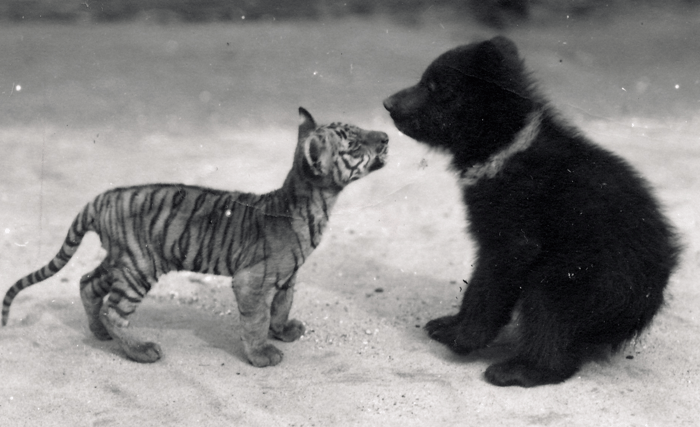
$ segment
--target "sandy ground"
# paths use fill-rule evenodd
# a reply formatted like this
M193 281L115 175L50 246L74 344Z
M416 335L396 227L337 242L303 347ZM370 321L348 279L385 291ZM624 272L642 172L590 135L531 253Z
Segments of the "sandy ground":
M428 338L422 328L426 320L455 311L474 250L464 232L464 213L453 176L445 170L446 160L396 132L382 109L380 99L415 80L430 59L445 49L490 33L432 21L421 27L404 27L391 22L341 23L314 28L248 26L234 31L224 26L163 27L144 25L97 27L18 27L0 29L2 108L0 136L0 290L47 262L58 248L72 218L87 200L111 186L163 181L265 192L281 184L290 164L296 137L296 105L305 105L320 122L346 120L391 134L391 162L386 168L348 187L342 194L321 245L300 272L292 315L306 323L307 334L295 343L276 343L286 356L278 367L261 369L250 366L242 355L234 297L223 278L183 274L164 277L133 317L133 331L160 343L166 356L155 364L143 365L128 361L113 343L96 341L89 333L78 293L78 278L100 262L99 242L91 235L68 266L55 277L20 294L13 305L9 325L0 330L0 425L207 425L295 425L691 426L697 425L700 400L700 297L696 284L700 256L699 191L698 51L688 55L685 45L696 38L698 18L673 17L674 31L661 21L632 19L604 26L606 37L587 25L551 29L512 31L551 97L589 136L633 162L652 182L687 244L682 265L669 284L667 304L648 332L610 359L589 362L567 383L530 389L492 387L482 379L487 364L508 354L507 339L475 355L457 356ZM230 83L224 49L209 46L247 36L247 45L283 59L271 65L241 47L246 85ZM255 79L275 79L273 87L260 85L254 102ZM300 54L285 58L285 42ZM657 49L640 59L648 41ZM203 78L194 65L212 66ZM627 52L631 59L623 64L615 60ZM638 32L642 20L649 32Z

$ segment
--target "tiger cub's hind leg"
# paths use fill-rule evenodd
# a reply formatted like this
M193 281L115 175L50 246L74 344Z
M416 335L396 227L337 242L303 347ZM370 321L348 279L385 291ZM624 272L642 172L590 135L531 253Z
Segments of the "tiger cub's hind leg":
M139 340L127 330L129 323L128 317L133 313L151 286L145 285L132 276L127 276L122 269L114 269L110 274L113 280L107 301L100 310L100 320L111 337L115 339L129 358L142 363L152 363L162 358L162 350L157 343Z
M287 283L277 290L271 305L271 318L270 323L269 336L285 342L295 341L303 335L305 331L304 325L296 319L288 320L289 313L292 305L295 280L296 278L296 272Z
M88 319L89 328L98 340L110 340L112 338L100 319L100 313L103 303L103 299L109 292L111 288L111 282L105 261L90 273L84 275L80 281L80 292L82 303L85 309Z

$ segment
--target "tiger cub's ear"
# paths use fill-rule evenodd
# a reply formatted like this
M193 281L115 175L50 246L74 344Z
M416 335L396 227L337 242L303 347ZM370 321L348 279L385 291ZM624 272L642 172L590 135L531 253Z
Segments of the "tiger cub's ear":
M315 134L306 138L303 145L305 159L312 173L317 176L324 176L328 174L330 170L332 161L332 150L328 146L328 142L320 135Z
M303 141L303 150L305 159L312 173L317 176L324 176L329 172L331 164L331 151L327 145L327 142L319 135L314 135L317 126L311 114L303 107L299 107L299 115L300 119L299 130L299 142Z
M301 141L307 138L317 127L316 123L311 115L307 110L302 107L299 107L299 126L298 141Z

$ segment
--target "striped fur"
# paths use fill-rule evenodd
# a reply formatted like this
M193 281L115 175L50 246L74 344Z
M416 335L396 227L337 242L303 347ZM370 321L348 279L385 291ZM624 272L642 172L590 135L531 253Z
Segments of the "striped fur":
M345 185L385 165L388 138L386 134L339 123L318 127L308 112L300 108L299 138L293 166L282 188L263 195L224 191L178 184L156 184L112 189L99 195L77 215L59 252L47 265L16 282L5 294L2 311L2 324L6 325L12 300L22 290L52 276L68 263L88 230L98 234L108 255L96 269L82 277L80 282L81 298L87 314L91 331L99 339L115 339L130 358L140 362L153 362L161 357L162 351L156 343L139 341L127 332L128 319L159 277L171 271L190 271L232 277L232 284L240 313L244 351L254 366L276 365L282 358L282 352L267 342L268 336L291 342L304 333L302 322L288 319L296 273L319 242L337 196Z

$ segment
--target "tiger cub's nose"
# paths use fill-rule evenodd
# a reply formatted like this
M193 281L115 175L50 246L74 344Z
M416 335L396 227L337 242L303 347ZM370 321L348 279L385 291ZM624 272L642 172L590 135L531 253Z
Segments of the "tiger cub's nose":
M371 131L368 135L367 137L368 141L374 144L379 144L384 145L388 144L389 140L388 136L386 133L378 131Z

